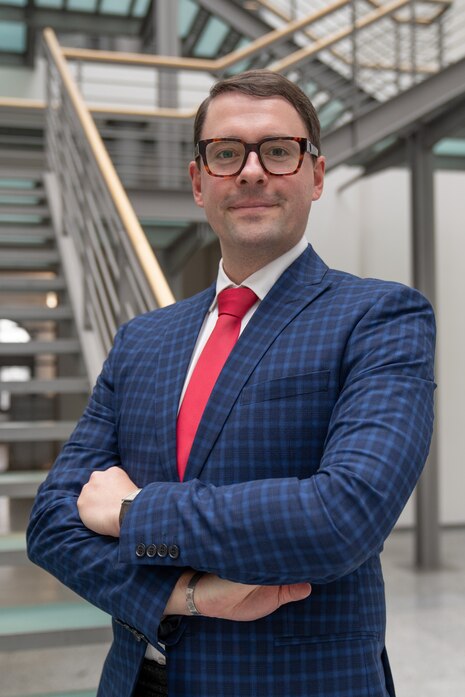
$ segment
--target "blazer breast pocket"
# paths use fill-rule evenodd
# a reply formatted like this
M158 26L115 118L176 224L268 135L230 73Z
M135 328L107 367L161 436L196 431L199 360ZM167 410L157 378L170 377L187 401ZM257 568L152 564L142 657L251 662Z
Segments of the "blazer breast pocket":
M303 374L286 376L271 380L251 384L246 386L241 394L240 403L244 405L255 403L294 397L317 392L323 392L328 391L330 372L329 370L324 370Z

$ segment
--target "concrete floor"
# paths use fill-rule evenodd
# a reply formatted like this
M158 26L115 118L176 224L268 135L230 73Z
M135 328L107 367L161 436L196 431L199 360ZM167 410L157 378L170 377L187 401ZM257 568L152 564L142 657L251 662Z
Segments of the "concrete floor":
M412 569L413 547L413 535L407 532L394 532L387 543L383 557L388 609L388 649L397 688L397 697L465 697L465 529L443 532L443 569L435 573L417 573ZM83 690L95 687L108 646L99 645L71 649L67 648L0 653L0 697L16 697L66 689ZM74 597L70 591L58 586L56 582L39 569L28 567L16 568L0 568L0 605L50 601Z

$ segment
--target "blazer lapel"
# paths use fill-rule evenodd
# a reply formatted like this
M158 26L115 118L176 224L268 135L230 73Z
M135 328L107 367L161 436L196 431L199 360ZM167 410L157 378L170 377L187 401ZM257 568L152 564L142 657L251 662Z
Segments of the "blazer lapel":
M161 467L167 481L175 481L177 477L176 444L176 424L179 401L189 364L197 338L206 314L215 294L215 283L210 288L198 295L179 304L176 308L177 316L173 318L165 335L159 353L158 367L154 398L155 424Z
M216 383L206 407L195 438L186 468L185 479L192 479L199 476L213 446L216 441L227 418L236 401L241 390L258 363L275 339L294 318L329 286L329 281L324 281L327 268L310 246L281 276L260 305L234 347Z

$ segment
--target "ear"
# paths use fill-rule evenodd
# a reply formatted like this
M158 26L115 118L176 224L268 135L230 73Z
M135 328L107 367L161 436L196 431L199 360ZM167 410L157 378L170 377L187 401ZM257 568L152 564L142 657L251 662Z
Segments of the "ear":
M200 207L204 207L201 186L201 173L195 161L191 161L189 165L189 174L191 179L192 185L193 197L196 204Z
M312 201L316 201L321 197L323 190L325 169L326 159L322 156L318 157L314 166L313 172L314 182L313 188Z

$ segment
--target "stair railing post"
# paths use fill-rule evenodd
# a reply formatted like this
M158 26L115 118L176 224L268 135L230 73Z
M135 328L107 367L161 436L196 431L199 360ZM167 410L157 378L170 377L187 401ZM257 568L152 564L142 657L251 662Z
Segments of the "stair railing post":
M352 118L356 119L358 115L359 107L358 91L357 87L358 83L358 62L357 39L357 24L356 26L357 18L357 0L351 0L350 6L352 29L350 37L351 38L352 68L352 92L351 99L353 114Z
M417 73L417 66L416 43L416 0L410 0L409 4L410 12L410 58L411 68L412 86L416 83Z
M394 18L392 21L394 29L394 57L396 76L396 82L397 90L400 92L402 88L401 75L402 49L402 42L401 27L399 22L396 22Z
M444 48L444 30L445 16L443 13L439 18L437 22L437 26L438 54L438 65L440 71L445 68L446 64Z

